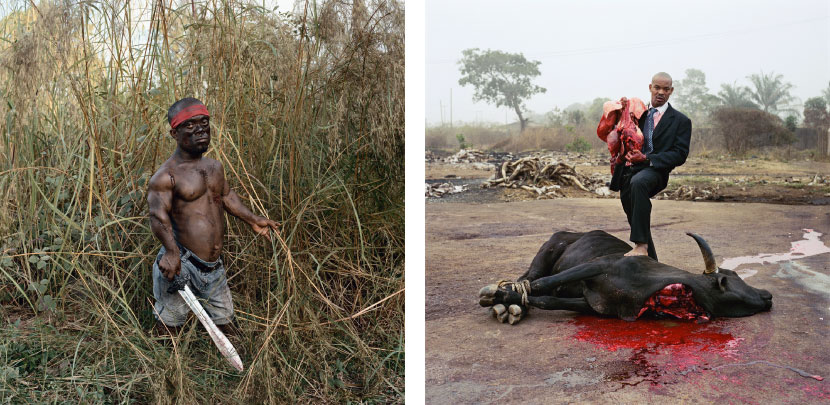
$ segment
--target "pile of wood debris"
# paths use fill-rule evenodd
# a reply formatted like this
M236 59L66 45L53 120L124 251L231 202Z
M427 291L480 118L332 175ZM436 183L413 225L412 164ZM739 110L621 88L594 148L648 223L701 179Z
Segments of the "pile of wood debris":
M548 197L565 197L560 191L562 187L573 187L603 196L611 195L605 184L605 179L600 177L588 177L577 173L572 165L547 157L532 156L521 158L515 161L505 161L492 177L482 184L483 189L496 186L522 189L536 192L539 198Z
M461 149L460 151L453 155L445 159L445 163L467 163L486 162L489 158L488 154L476 149Z
M719 187L699 187L688 185L683 185L676 189L661 193L655 198L661 200L675 200L698 201L717 201L723 199L719 192Z
M425 197L441 197L446 194L450 194L459 193L465 191L467 185L456 186L451 183L433 184L425 183Z
M826 184L830 184L830 176L823 176L816 173L812 178L807 184L809 186L822 185ZM791 181L794 182L802 182L800 181Z
M426 163L430 163L440 161L440 159L436 154L429 150L428 149L425 153L425 161Z

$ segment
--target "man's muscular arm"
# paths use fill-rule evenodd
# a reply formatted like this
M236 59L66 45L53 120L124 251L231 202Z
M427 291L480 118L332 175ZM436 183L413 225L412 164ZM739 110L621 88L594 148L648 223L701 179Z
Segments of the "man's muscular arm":
M172 208L174 180L168 173L160 171L150 179L147 198L149 207L149 213L151 229L154 234L164 246L166 251L159 263L159 267L163 275L171 280L179 273L181 264L179 248L176 243L172 227L172 222L169 214Z
M222 194L224 209L232 215L243 220L251 226L255 233L264 235L270 239L270 235L269 230L272 229L278 233L278 224L274 221L255 214L243 204L237 193L230 187L223 174L223 180L224 184Z

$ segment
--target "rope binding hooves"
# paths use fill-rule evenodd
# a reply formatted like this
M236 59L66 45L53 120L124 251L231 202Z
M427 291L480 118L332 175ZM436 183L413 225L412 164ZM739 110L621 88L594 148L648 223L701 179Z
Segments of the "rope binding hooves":
M500 280L498 283L498 288L505 287L510 287L514 291L522 295L522 305L527 306L528 304L528 296L531 290L530 281L526 279L519 281Z

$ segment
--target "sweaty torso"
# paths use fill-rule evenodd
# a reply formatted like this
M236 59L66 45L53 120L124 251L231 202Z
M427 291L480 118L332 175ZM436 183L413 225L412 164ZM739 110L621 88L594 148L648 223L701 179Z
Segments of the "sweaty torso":
M221 253L224 234L224 209L222 195L225 182L222 166L218 161L204 157L196 161L177 162L170 158L158 171L165 173L173 185L172 205L170 215L176 240L200 258L207 261L216 261Z

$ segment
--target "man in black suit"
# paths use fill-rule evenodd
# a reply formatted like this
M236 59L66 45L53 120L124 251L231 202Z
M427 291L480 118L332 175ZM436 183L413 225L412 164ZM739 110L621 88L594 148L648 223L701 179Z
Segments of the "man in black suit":
M639 125L644 137L643 150L629 151L624 158L633 165L618 164L615 168L610 187L614 191L620 191L621 202L631 228L630 239L636 246L625 256L647 255L657 260L656 252L650 231L651 198L667 186L669 174L674 168L684 163L688 157L692 126L688 117L668 105L668 100L673 91L671 76L663 71L654 75L649 86L651 101L647 114L641 117Z

